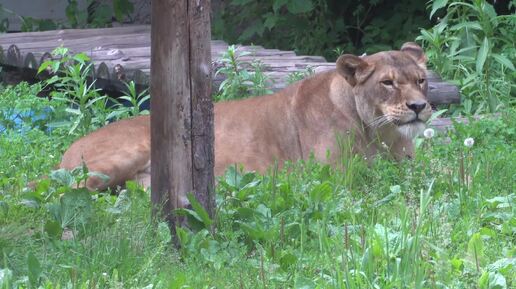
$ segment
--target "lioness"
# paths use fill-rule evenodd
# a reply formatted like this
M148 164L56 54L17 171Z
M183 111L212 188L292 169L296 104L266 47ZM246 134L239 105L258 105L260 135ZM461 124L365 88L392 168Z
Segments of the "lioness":
M334 70L322 73L296 83L274 94L215 104L215 175L221 175L228 166L234 164L243 164L245 169L263 172L276 161L307 159L312 152L318 161L327 161L327 151L330 150L330 161L340 158L336 135L353 135L353 151L370 159L381 151L397 159L413 156L412 138L422 131L431 113L431 107L427 101L426 58L421 48L416 43L405 43L399 51L388 51L362 57L346 54L338 59ZM73 169L84 162L90 171L100 172L110 177L107 183L92 177L85 183L88 189L103 189L123 184L128 180L136 180L146 187L150 186L150 118L146 115L110 124L77 140L65 153L59 168Z

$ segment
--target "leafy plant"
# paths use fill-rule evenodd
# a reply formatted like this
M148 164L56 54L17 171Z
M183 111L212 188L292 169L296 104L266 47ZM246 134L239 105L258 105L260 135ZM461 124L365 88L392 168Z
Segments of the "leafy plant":
M86 10L80 8L77 0L70 0L66 8L66 14L69 25L73 28L94 27L92 28L111 26L113 18L120 22L124 22L134 11L134 4L129 0L112 0L108 1L88 0L88 9Z
M123 23L127 21L132 22L131 15L135 9L133 1L129 0L111 0L107 1L91 0L83 1L73 0L69 0L64 9L66 17L66 21L62 21L50 19L39 19L27 16L20 16L0 5L0 32L6 32L9 27L8 15L14 15L20 18L21 22L21 29L23 32L38 31L43 31L67 28L92 28L111 27L114 20ZM86 9L80 4L87 4Z
M48 72L53 76L44 81L44 85L51 89L50 97L55 102L60 102L66 107L65 111L68 115L69 119L64 119L47 124L52 127L68 127L68 134L82 135L104 125L108 122L114 120L135 115L148 113L148 111L141 111L141 107L150 97L145 90L137 94L136 85L132 82L126 84L127 90L127 94L120 97L123 102L110 98L106 95L101 95L101 90L95 87L95 81L90 78L92 67L89 57L83 53L70 55L67 48L59 47L52 52L54 59L43 62L39 68L37 73ZM111 107L107 107L111 103L116 103Z
M42 98L37 97L42 88L41 84L30 85L26 83L20 83L19 85L7 87L3 89L2 96L0 100L0 132L4 132L7 130L16 130L27 131L36 128L43 130L48 129L47 123L59 117L65 108L57 102Z
M304 71L293 72L288 75L287 78L287 84L289 84L289 85L293 83L311 76L315 74L315 72L313 68L309 66L307 67L306 67Z
M263 73L263 69L261 64L257 62L249 63L240 60L241 57L251 55L251 52L245 51L239 51L237 46L231 45L223 55L221 59L222 66L216 70L215 77L222 74L225 78L219 86L219 93L214 96L214 100L217 101L244 98L253 95L253 96L267 94L272 92L270 89L270 79Z
M269 0L265 1L245 0L232 0L223 6L219 14L215 15L213 23L213 34L231 43L258 43L262 45L282 49L293 49L300 53L312 55L322 55L331 60L336 58L331 50L342 44L342 49L348 53L374 52L388 48L398 48L401 43L408 40L412 41L417 34L419 27L430 27L430 21L425 18L424 1L389 1L385 0L363 1L309 0Z
M70 115L70 119L57 123L52 124L53 127L68 126L70 134L77 133L81 135L106 124L107 120L107 110L106 106L107 96L99 94L100 90L94 87L94 82L89 82L88 78L91 72L92 64L86 63L91 59L83 53L73 55L69 55L67 48L60 47L55 49L52 53L55 60L48 60L42 63L38 70L38 73L48 70L55 75L45 81L45 86L52 86L55 90L50 93L50 97L56 101L60 101L68 105L66 112Z
M453 112L470 114L488 111L493 112L512 103L511 96L516 90L515 81L516 74L514 64L516 57L515 41L516 37L516 15L498 15L492 5L484 0L475 0L473 1L432 1L430 18L442 9L446 9L445 15L433 29L422 29L421 34L417 39L421 41L432 65L443 77L454 80L460 87L464 99L460 107L452 107Z
M133 80L128 83L125 83L127 89L125 94L112 101L118 102L117 103L114 110L106 117L109 119L113 118L118 118L133 117L142 114L149 114L149 110L142 108L146 105L149 106L150 95L146 89L138 93L136 86Z
M8 30L9 26L9 21L8 17L12 14L12 11L9 10L4 7L0 4L0 33L5 32Z

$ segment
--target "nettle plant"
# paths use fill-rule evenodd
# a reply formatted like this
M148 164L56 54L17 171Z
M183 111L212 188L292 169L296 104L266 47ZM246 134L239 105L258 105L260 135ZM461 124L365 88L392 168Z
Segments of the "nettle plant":
M142 111L140 108L150 97L146 91L138 93L134 81L126 84L127 89L126 94L120 97L124 103L103 94L101 89L95 87L95 82L92 77L93 71L93 65L90 61L90 59L85 53L70 54L68 49L63 47L58 47L52 53L52 59L42 63L38 70L38 73L49 72L52 76L44 81L45 87L51 90L50 94L50 98L55 101L63 103L68 107L65 110L68 115L68 117L59 121L49 123L48 126L53 127L62 127L68 129L69 134L83 135L106 124L111 121L137 115L141 113L145 115L149 111Z
M264 72L265 68L264 64L258 61L248 62L241 58L252 54L252 52L240 50L237 46L231 44L221 58L221 67L216 70L215 77L222 75L225 79L220 84L218 93L213 96L213 101L220 101L245 98L248 97L269 94L273 92L272 88L274 81ZM308 66L304 70L290 73L287 77L286 81L288 85L313 75L315 72L313 68Z
M45 71L49 72L54 75L45 81L45 85L53 90L49 95L53 99L67 104L66 112L69 114L70 118L50 125L56 127L65 127L69 128L69 133L83 135L92 130L106 124L107 109L106 104L107 100L107 96L100 94L100 90L95 87L93 82L88 82L88 77L90 77L92 72L92 64L87 62L91 60L86 54L82 53L70 55L68 49L63 47L58 47L52 53L53 59L43 62L39 68L38 73Z
M514 102L511 98L516 91L516 74L514 64L516 60L516 15L498 15L492 5L483 0L476 0L472 1L433 1L430 17L434 16L437 12L446 9L444 17L432 29L421 29L421 35L416 39L422 42L432 67L445 78L454 80L461 88L464 101L461 106L451 109L456 113L470 113L494 112Z
M271 80L263 71L263 64L257 61L251 63L240 60L241 58L253 54L248 51L241 51L236 45L231 45L223 55L221 59L222 66L216 71L215 76L222 75L226 78L219 86L219 92L214 97L215 101L227 100L244 98L252 96L268 94L272 92L270 88L272 84Z

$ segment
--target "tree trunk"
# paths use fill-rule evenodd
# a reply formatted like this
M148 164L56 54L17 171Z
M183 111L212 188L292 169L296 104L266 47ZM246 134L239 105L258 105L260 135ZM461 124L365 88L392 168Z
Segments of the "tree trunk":
M161 212L161 216L166 218L173 232L177 223L172 210L188 206L187 193L192 192L211 216L214 208L213 171L214 160L213 139L213 105L211 100L210 11L210 2L201 0L152 0L151 50L151 190L151 199L154 206L154 214Z

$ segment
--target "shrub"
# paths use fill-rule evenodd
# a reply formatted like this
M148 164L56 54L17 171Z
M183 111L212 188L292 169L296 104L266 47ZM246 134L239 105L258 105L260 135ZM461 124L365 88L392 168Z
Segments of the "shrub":
M403 42L414 39L418 33L418 27L430 27L430 20L426 17L425 6L425 1L396 1L380 0L358 1L322 0L268 0L264 1L250 0L233 0L228 2L214 18L213 25L213 33L216 38L221 38L231 43L249 43L253 42L270 47L282 49L294 49L300 53L312 55L322 55L330 59L335 59L337 55L332 52L335 47L340 46L348 53L354 53L361 54L365 51L369 53L392 48L398 48Z
M514 104L514 96L516 96L516 76L514 64L516 57L516 15L498 15L492 5L483 0L475 0L473 1L433 1L430 17L437 11L446 10L443 18L432 29L422 29L421 34L417 39L422 42L430 61L431 66L444 77L452 80L460 86L463 97L462 105L451 108L456 113L468 113L494 112L505 106Z

